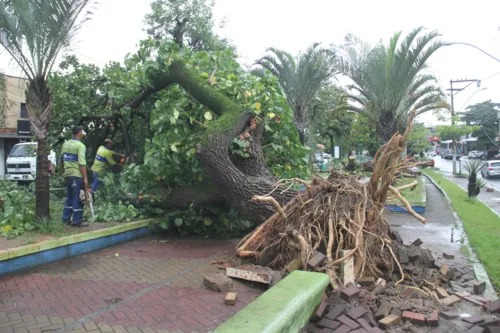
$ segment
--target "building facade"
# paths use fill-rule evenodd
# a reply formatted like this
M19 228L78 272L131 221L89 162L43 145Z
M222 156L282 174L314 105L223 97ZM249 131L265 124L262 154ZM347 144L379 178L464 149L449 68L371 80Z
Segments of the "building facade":
M6 171L6 160L13 146L20 142L32 141L32 137L30 128L25 100L25 94L27 79L5 75L1 75L0 80L0 178L4 178Z

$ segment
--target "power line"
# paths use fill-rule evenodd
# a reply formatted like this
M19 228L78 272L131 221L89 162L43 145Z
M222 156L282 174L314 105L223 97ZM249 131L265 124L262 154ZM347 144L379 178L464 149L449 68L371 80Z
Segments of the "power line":
M500 148L500 146L497 145L490 137L484 128L484 126L482 125L480 125L481 128L491 142L494 145L499 148Z

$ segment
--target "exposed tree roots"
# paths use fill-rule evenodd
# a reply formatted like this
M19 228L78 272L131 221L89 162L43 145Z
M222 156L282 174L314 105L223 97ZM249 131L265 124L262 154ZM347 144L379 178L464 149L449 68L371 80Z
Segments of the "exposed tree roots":
M294 259L300 259L305 270L310 259L318 250L326 255L326 261L315 270L328 273L333 286L338 284L339 265L350 257L355 259L355 276L385 276L397 268L401 277L398 283L404 280L402 269L392 248L390 227L383 217L384 206L390 193L400 200L410 213L424 224L426 220L412 210L410 205L399 192L403 189L415 187L414 183L397 188L392 186L396 180L396 176L413 166L410 160L401 158L414 115L412 111L405 134L396 134L376 154L373 165L373 175L366 184L362 184L357 177L332 170L328 179L314 178L311 184L307 186L305 191L300 193L282 207L272 197L272 192L264 196L255 196L252 200L271 202L276 208L276 213L245 237L237 247L237 255L243 257L252 257L256 260L272 252L272 259L267 265L273 268L281 269ZM295 183L303 184L302 180L294 179L276 185L281 187Z

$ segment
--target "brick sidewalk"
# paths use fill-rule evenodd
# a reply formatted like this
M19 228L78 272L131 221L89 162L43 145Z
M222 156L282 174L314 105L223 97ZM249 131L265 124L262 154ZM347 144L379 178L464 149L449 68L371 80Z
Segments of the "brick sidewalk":
M31 270L21 274L0 279L0 333L85 332L99 333L118 332L130 333L169 332L206 332L216 327L263 292L240 283L235 284L238 294L238 303L234 306L224 306L224 294L207 290L203 285L203 274L218 271L218 266L211 264L215 259L231 255L236 244L228 241L190 240L173 239L163 240L150 237Z

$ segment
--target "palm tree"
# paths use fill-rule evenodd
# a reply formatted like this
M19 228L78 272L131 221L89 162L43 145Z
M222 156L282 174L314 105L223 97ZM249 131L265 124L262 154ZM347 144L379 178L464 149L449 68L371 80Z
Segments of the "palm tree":
M89 11L81 13L91 0L14 0L0 2L0 43L27 77L28 81L25 94L31 129L38 142L37 155L36 198L36 213L38 218L50 218L48 165L47 152L47 135L52 109L52 98L47 79L58 56L62 49L68 47L75 34L89 18L91 14Z
M269 71L278 78L281 86L286 95L287 101L294 113L294 123L299 133L301 143L305 145L306 139L306 131L308 127L308 113L312 101L321 87L322 87L335 75L336 71L333 60L335 60L331 51L319 47L318 42L310 46L304 53L300 53L295 59L289 52L275 48L269 48L267 55L257 60L256 64Z
M376 127L377 136L379 140L386 142L397 132L404 132L410 111L416 109L417 115L447 106L442 90L438 86L436 77L427 71L427 61L437 50L446 44L438 40L440 35L436 32L424 33L423 28L419 27L411 31L403 39L402 32L395 33L387 46L380 43L373 47L352 35L347 35L344 44L333 48L339 58L338 66L339 71L351 79L353 83L350 88L349 100L355 104L350 103L348 109L366 116Z

